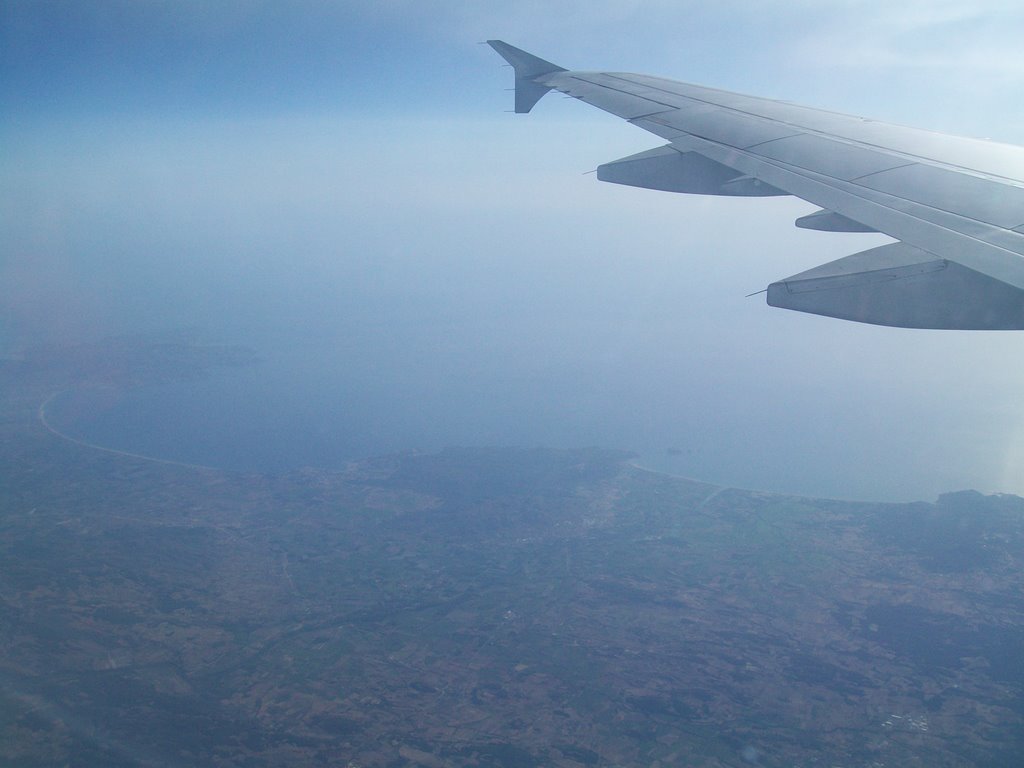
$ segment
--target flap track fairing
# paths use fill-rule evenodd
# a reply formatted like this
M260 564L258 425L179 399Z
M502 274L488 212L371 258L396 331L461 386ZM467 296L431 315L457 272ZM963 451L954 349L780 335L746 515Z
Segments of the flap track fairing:
M680 151L671 145L658 148L639 153L599 166L597 170L598 179L614 183L657 190L683 193L730 196L771 196L788 194L695 152Z

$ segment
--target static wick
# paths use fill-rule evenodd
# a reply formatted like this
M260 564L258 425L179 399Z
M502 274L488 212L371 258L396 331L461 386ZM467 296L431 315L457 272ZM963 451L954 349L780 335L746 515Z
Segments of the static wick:
M749 298L758 295L762 293L766 293L768 289L766 288L761 290L747 295L746 298Z

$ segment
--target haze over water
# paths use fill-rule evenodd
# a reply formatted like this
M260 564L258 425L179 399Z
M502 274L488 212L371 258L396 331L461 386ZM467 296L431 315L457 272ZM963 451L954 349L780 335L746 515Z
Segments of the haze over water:
M735 390L711 386L704 375L665 376L657 387L648 367L624 369L577 361L572 369L542 372L503 367L497 359L475 371L448 357L429 361L381 357L379 349L348 349L347 354L308 342L261 350L262 361L251 367L222 370L203 380L165 384L122 392L86 389L62 394L47 406L48 422L68 435L94 444L143 455L245 471L286 471L303 467L337 468L352 460L407 450L435 451L447 446L506 445L569 447L596 445L633 450L642 466L725 485L833 497L879 500L931 499L945 491L982 485L992 477L976 473L959 458L989 446L968 443L960 425L937 419L924 423L928 404L907 418L919 419L919 429L902 432L887 425L887 419L900 414L901 402L859 425L854 414L831 413L828 404L809 399L807 390L775 393L786 400L775 410L760 410L758 401L738 409ZM789 412L807 412L801 430L794 430ZM1014 486L994 490L1019 492Z

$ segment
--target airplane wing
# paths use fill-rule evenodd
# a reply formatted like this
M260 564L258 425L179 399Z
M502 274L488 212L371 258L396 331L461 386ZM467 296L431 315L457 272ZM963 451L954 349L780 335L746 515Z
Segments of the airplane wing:
M515 70L515 112L527 113L551 88L621 117L669 142L663 146L599 166L599 180L673 192L741 196L793 195L819 206L821 210L796 220L796 226L827 231L884 233L899 241L863 251L772 283L767 290L768 305L861 322L900 327L948 329L1024 329L1024 147L958 137L638 74L566 70L501 41L487 41Z

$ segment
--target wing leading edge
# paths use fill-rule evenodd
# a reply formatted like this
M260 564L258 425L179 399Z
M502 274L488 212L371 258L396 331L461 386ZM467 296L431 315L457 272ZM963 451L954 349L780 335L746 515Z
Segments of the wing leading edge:
M667 191L733 196L795 195L820 207L819 211L797 219L796 226L827 231L884 233L900 241L849 256L770 284L767 293L768 305L872 324L917 328L989 330L1024 329L1024 147L956 137L643 75L567 70L500 41L487 41L516 71L516 112L526 113L550 90L556 90L614 114L668 141L664 146L599 166L599 180Z

